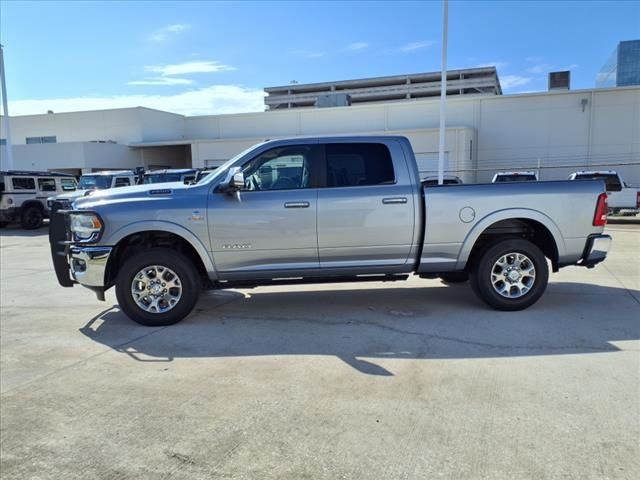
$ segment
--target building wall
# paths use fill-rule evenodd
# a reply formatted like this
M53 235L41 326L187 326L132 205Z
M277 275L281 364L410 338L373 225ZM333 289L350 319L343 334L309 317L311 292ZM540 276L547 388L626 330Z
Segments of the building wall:
M133 168L141 164L140 153L138 149L134 149L124 145L81 142L72 142L68 143L13 145L14 169L27 170L53 170L57 171L74 170L91 171L95 169L112 169ZM4 164L6 151L4 146L1 154L3 158L2 169L6 168Z
M640 101L640 88L627 88L554 92L504 96L451 98L447 104L446 124L456 129L467 128L473 145L467 153L458 148L455 158L450 158L450 173L468 177L463 160L469 152L475 181L488 181L497 170L539 169L543 179L562 179L579 169L617 169L631 182L640 184ZM321 109L299 109L219 116L189 117L185 118L185 134L187 138L235 140L217 150L217 142L200 143L193 150L194 165L202 165L205 157L222 160L240 151L250 143L285 136L382 133L402 134L409 137L416 151L429 158L435 145L425 149L421 145L433 136L439 124L439 101L425 100ZM458 140L449 139L448 131L446 149L450 152Z
M11 126L12 144L17 145L26 144L26 137L41 136L56 136L57 143L74 142L85 142L97 140L106 141L110 140L124 144L143 141L141 118L137 108L106 110L83 112L60 113L11 117ZM0 122L0 137L6 138L4 122L4 116Z
M542 179L564 179L573 171L584 169L615 169L620 171L630 183L640 183L640 87L619 87L611 89L548 92L500 96L474 96L449 98L447 102L447 153L449 173L457 174L471 181L487 181L498 170L539 169ZM41 147L39 162L54 166L53 157L61 160L54 167L61 168L77 161L91 168L111 168L94 162L131 162L130 167L140 165L138 156L119 150L120 157L112 159L95 155L89 158L65 157L57 154L61 142L85 142L89 140L113 140L141 151L146 142L169 142L152 154L163 155L165 160L180 163L189 158L187 150L181 159L171 141L191 140L191 160L194 166L219 164L255 143L268 139L304 135L363 134L400 134L409 137L425 172L433 169L439 119L439 101L435 99L319 109L298 109L227 115L188 117L142 108L19 117L12 117L13 140L23 142L26 136L55 135L59 144L31 145L27 147ZM16 169L35 163L35 153L23 162L16 160Z

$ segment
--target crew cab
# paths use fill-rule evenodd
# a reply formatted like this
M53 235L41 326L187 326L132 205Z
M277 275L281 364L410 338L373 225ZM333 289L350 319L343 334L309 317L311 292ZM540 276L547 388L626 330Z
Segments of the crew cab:
M634 215L640 212L640 189L629 186L625 183L619 173L610 170L608 171L583 171L572 173L568 180L600 180L604 181L606 190L608 194L608 203L609 213L614 214L620 213Z
M499 310L521 310L535 303L546 289L549 271L569 265L592 267L606 258L612 237L602 233L606 222L606 196L602 182L552 182L452 185L423 188L409 140L398 136L341 137L280 139L259 144L235 157L194 184L174 183L113 189L77 199L70 210L57 211L50 230L52 256L59 283L66 288L78 283L92 289L104 301L104 291L114 286L121 311L143 325L168 325L181 320L192 311L202 288L231 288L298 283L406 280L412 273L426 278L454 276L457 281L469 278L474 292L487 304Z
M0 226L4 226L10 223L20 223L23 229L36 229L42 227L43 219L49 217L49 210L47 204L48 198L58 194L72 192L77 189L77 182L72 175L45 171L17 171L13 170L0 172Z
M48 207L51 208L55 200L64 208L70 207L72 201L79 197L90 195L97 191L102 190L137 185L140 175L132 170L105 170L81 175L79 182L78 187L75 191L61 194L53 197L48 200Z
M492 179L492 183L519 182L532 182L538 181L538 177L536 172L530 171L515 171L511 172L497 172Z

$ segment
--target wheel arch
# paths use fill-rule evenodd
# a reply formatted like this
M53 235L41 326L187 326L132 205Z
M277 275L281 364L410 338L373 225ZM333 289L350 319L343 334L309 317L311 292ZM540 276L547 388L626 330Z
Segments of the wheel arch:
M145 248L156 246L163 246L176 249L192 260L203 280L215 277L215 266L205 247L199 239L192 233L180 226L166 222L145 222L144 225L136 224L123 228L109 238L109 244L113 245L113 250L110 256L105 275L105 284L107 288L113 285L121 264L130 249Z
M498 237L516 236L527 238L537 245L552 262L553 272L559 269L558 260L565 253L565 243L559 228L548 216L536 210L524 209L506 209L489 215L476 224L466 237L458 257L456 266L458 270L464 270L477 253L489 242Z

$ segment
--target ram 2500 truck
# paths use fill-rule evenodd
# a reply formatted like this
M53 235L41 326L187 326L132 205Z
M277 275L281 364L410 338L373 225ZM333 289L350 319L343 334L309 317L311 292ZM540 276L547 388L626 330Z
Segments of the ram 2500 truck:
M606 258L612 238L603 234L607 209L603 181L577 182L572 181L437 186L423 189L410 143L406 138L393 136L294 138L266 142L246 150L194 184L141 185L98 192L76 200L71 210L57 212L51 226L50 239L55 270L60 284L67 287L78 283L94 290L103 301L105 289L115 286L119 306L126 315L143 325L167 325L180 321L192 311L202 288L232 288L282 284L406 279L410 274L460 281L468 278L475 293L487 304L499 310L521 310L535 303L546 289L550 264L553 271L568 265L593 266Z

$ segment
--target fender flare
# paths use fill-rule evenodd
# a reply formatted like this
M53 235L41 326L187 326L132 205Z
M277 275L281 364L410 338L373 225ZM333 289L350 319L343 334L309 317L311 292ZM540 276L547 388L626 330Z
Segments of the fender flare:
M464 240L457 259L456 270L463 270L465 267L471 252L476 242L483 232L492 225L500 221L514 219L523 219L536 221L545 227L549 231L553 238L555 243L559 259L564 255L566 248L564 239L559 228L551 218L539 211L531 209L517 208L510 208L497 211L490 214L479 221L468 233Z
M209 276L216 275L216 271L214 263L205 246L198 237L184 227L178 224L170 222L157 220L151 221L142 221L129 224L114 232L108 238L108 244L115 246L124 238L130 235L150 231L160 231L174 234L182 238L192 246L200 258Z

